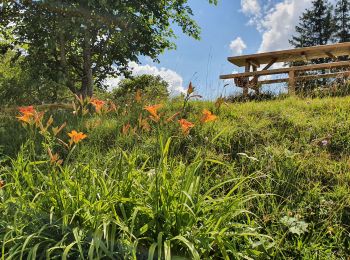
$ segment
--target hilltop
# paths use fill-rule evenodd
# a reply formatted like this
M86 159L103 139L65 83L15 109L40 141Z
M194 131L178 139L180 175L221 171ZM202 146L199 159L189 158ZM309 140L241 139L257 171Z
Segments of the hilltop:
M164 120L181 109L181 103L170 102L158 109L159 122L149 121L150 129L138 127L141 113L145 119L147 113L140 104L128 109L127 113L115 112L104 115L90 115L80 118L65 110L46 112L44 123L53 114L55 127L66 121L68 126L57 136L64 141L68 139L67 132L76 129L88 136L68 152L55 142L52 147L64 161L62 165L56 165L48 160L46 139L35 131L26 131L12 115L3 116L0 125L0 143L3 148L0 177L4 184L0 192L0 235L6 258L16 258L23 254L27 256L40 255L45 252L51 256L86 257L152 257L161 254L201 259L251 257L255 259L283 258L324 259L344 259L349 255L350 233L350 97L310 99L289 98L281 100L227 104L217 108L213 102L190 102L186 120L196 125L187 134L182 132L177 120ZM200 121L204 108L218 117L215 121L204 123Z

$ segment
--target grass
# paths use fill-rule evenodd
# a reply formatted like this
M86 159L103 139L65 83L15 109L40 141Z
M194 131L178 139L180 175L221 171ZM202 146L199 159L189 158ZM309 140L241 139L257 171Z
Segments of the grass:
M350 97L340 98L304 99L288 98L281 100L232 104L217 109L212 102L190 102L187 108L186 119L197 124L188 135L182 133L178 123L150 122L152 129L149 133L138 129L134 132L125 127L129 122L132 127L137 125L139 114L148 115L139 104L104 115L87 115L81 119L62 109L52 112L55 127L67 121L67 126L57 137L39 134L37 130L25 130L13 115L2 116L0 127L0 144L2 148L0 178L5 184L0 191L0 238L2 259L38 258L87 259L304 259L346 259L350 254L350 130ZM56 138L68 142L67 132L74 129L85 132L89 137L68 150ZM161 118L166 118L182 108L182 103L169 102L160 111ZM214 122L200 124L198 119L203 109L211 109L219 118ZM48 146L64 160L63 165L51 164L47 154ZM44 123L49 115L47 111Z

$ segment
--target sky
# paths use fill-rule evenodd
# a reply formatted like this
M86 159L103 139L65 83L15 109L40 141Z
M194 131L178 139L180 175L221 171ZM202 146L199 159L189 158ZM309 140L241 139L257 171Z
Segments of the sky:
M300 15L311 6L311 0L219 0L218 6L210 5L208 0L188 0L194 14L193 18L201 28L201 40L197 41L183 34L180 30L175 30L178 37L174 42L178 45L176 50L166 50L159 58L160 63L155 63L147 57L140 59L141 64L131 63L130 66L133 70L134 75L146 74L159 75L168 82L171 95L177 95L186 89L191 81L196 88L197 93L201 95L206 99L214 99L222 95L228 95L242 91L235 87L232 81L223 81L218 79L221 74L228 74L243 70L227 62L227 57L269 51L281 50L291 48L288 41L294 33L294 28L298 23ZM108 80L113 85L118 83L120 78Z

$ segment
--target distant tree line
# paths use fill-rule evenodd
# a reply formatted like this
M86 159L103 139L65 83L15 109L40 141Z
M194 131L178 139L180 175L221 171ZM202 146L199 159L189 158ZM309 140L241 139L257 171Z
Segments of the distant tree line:
M350 0L339 0L333 5L327 0L313 0L310 8L305 10L300 17L299 23L295 28L295 33L290 40L290 44L296 48L308 47L321 45L350 42ZM297 83L296 89L299 94L313 95L316 92L328 86L331 81L326 79L319 79L316 80ZM322 58L311 61L311 63L315 64L329 62L331 58ZM343 94L345 88L347 94L347 84L338 84L337 92L339 91L339 87L344 88L341 92ZM302 65L306 62L294 62L293 65ZM350 57L337 57L341 60L348 60ZM305 75L313 72L304 72L299 75ZM322 74L327 73L323 69ZM340 70L334 69L335 72Z
M299 23L296 27L296 33L289 42L295 47L307 47L335 43L350 42L350 0L338 0L334 6L327 0L313 0L311 8L305 10L303 14L301 15Z

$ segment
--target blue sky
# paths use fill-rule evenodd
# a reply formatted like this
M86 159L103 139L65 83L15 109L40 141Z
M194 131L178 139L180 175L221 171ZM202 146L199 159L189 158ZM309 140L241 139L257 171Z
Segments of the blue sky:
M299 17L305 9L310 7L312 0L219 0L218 6L210 5L207 0L190 0L189 5L193 8L194 18L202 29L200 42L183 34L180 30L176 30L178 37L175 41L177 45L177 50L168 50L159 56L160 63L155 63L147 58L141 58L141 64L131 64L135 75L148 74L160 75L169 83L171 92L176 95L180 89L185 89L191 80L197 88L197 92L207 99L214 99L222 94L227 95L241 90L234 87L233 81L225 82L219 80L219 75L241 70L228 62L226 57L231 56L290 48L288 41L294 32L295 25L299 22ZM114 79L113 84L117 83L120 79ZM223 88L226 83L231 83L228 87ZM277 91L283 91L282 87Z
M159 57L160 63L154 66L167 68L177 72L183 79L184 88L191 80L197 88L199 92L206 97L213 95L218 96L223 89L224 82L219 80L219 75L232 72L234 67L227 62L227 57L233 54L229 46L232 40L241 37L244 41L247 47L244 51L245 53L254 52L259 48L261 37L255 27L247 25L249 18L241 12L241 5L240 1L232 0L222 0L218 6L210 5L204 0L191 0L190 4L194 11L194 18L202 29L201 38L200 42L182 34L179 29L177 33L178 37L176 41L177 49L172 51L167 51ZM147 63L147 60L143 62Z

